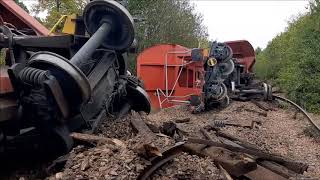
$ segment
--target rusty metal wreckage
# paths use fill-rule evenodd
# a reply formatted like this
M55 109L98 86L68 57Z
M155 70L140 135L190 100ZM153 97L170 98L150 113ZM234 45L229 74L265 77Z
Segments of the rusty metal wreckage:
M239 178L242 179L286 179L292 177L297 177L305 171L308 167L306 164L264 152L254 145L243 141L225 133L221 132L219 128L228 125L238 125L233 123L229 124L222 121L212 123L214 127L206 127L215 131L217 136L213 139L204 128L200 129L207 140L182 137L182 141L177 142L175 146L163 152L161 157L151 158L151 165L145 168L143 172L137 178L141 180L149 179L155 172L169 162L184 152L201 156L211 157L224 175L225 179ZM319 127L303 108L286 98L272 94L272 89L270 85L263 83L254 84L249 82L253 79L243 79L244 75L241 76L240 70L245 64L233 59L232 50L226 43L218 43L214 42L211 48L209 56L204 61L204 80L201 93L198 93L198 89L192 86L186 91L185 89L179 90L180 87L166 87L165 90L177 89L175 96L167 96L163 93L164 98L158 101L153 100L153 105L159 103L161 108L162 102L172 103L165 105L170 106L177 102L186 102L192 106L202 106L197 111L225 106L229 104L229 95L234 99L247 101L248 100L260 100L271 101L275 99L289 103L302 113L319 132ZM227 156L219 157L216 151L209 149L212 147L225 149L220 152L225 155L228 150L234 153L243 153L241 156L247 156L244 161L238 161L230 160ZM143 57L139 57L143 59L140 63L140 73L143 74L149 67L157 63L144 62ZM147 78L146 89L152 97L153 90L148 82ZM183 97L186 101L173 101L178 97ZM182 74L177 70L177 81L179 81L179 76ZM186 95L191 92L195 95ZM249 66L253 66L253 60ZM259 107L264 109L268 111L265 107ZM186 63L186 68L188 68L188 63ZM169 79L165 79L166 84ZM169 65L166 61L165 65ZM248 82L243 84L240 82ZM191 65L190 69L194 68ZM191 49L191 56L193 54ZM237 156L234 154L230 156Z
M165 72L160 80L150 79L148 75L148 64L143 62L144 51L138 56L138 75L145 83L147 93L142 83L138 78L128 73L126 54L132 47L134 43L134 35L133 19L128 11L121 5L115 1L96 0L90 2L85 8L82 18L77 19L77 29L75 34L52 36L35 36L48 34L45 28L30 19L23 21L14 19L19 26L4 21L13 17L29 17L9 1L3 4L1 12L11 9L15 16L6 16L2 14L0 29L0 48L8 48L8 55L6 59L6 66L0 67L0 158L4 160L13 155L25 158L27 153L59 154L68 152L72 147L73 141L69 134L74 131L84 131L93 134L106 117L120 117L126 114L131 110L138 111L151 112L151 102L154 108L161 107L165 101L164 107L177 103L185 102L195 107L196 111L229 105L229 98L243 100L257 99L270 100L276 99L288 102L298 108L320 132L320 128L303 109L293 102L285 98L272 94L271 86L264 83L257 85L251 85L252 75L251 70L255 60L246 41L220 43L214 42L207 57L203 57L203 49L188 49L181 46L165 45L171 53L167 52L166 62L161 64L164 58L156 56L152 59L159 59L161 68L159 72ZM147 179L159 168L182 152L191 150L185 145L189 143L203 144L207 146L227 146L209 141L186 139L167 151L163 152L161 157L154 159L151 164L138 178ZM203 81L200 86L195 86L196 78L189 78L189 71L188 66L200 71L199 75L203 74ZM184 84L179 80L180 76L192 81L186 85L182 91L174 88ZM177 64L173 65L167 61L172 59L171 55L176 55ZM171 47L180 47L179 53L172 51ZM282 159L272 157L274 161L283 162ZM263 157L267 154L260 153L256 156ZM154 86L155 82L162 85ZM31 27L32 31L24 28ZM246 151L249 155L253 151ZM245 56L246 52L252 55ZM235 150L228 145L227 148ZM86 32L91 35L86 37ZM196 77L196 72L191 76ZM235 149L241 152L243 149Z
M160 99L159 93L154 93L154 82L150 82L148 77L142 75L148 71L148 67L155 71L155 66L160 64L159 68L163 68L160 63L149 62L148 50L140 55L140 59L138 73L142 79L146 79L146 88L151 98L152 102L156 107L171 106L177 103L187 103L195 107L197 112L212 108L225 107L229 104L229 94L232 99L244 101L259 100L272 101L276 99L282 101L289 103L302 113L319 132L320 128L303 108L286 98L277 95L273 95L271 86L265 83L252 83L252 76L248 72L243 70L253 66L254 61L240 61L233 57L232 48L226 43L220 43L214 42L209 53L208 57L204 58L197 54L196 56L204 61L204 80L203 85L197 88L192 85L184 87L177 86L171 82L174 86L169 85L157 90L162 92L162 99ZM213 127L206 127L215 131L216 137L212 138L203 127L201 130L207 140L184 137L172 147L163 152L162 156L151 159L151 165L146 167L138 177L141 180L149 179L158 170L184 152L201 156L211 157L224 176L224 179L287 179L291 177L297 177L305 171L308 166L301 162L296 162L290 159L264 152L254 145L243 141L228 134L221 132L219 128L229 125L235 126L239 125L223 121L213 122ZM179 59L184 59L188 62L184 62L175 70L171 69L170 77L157 81L161 84L166 84L176 77L176 82L180 82L180 76L189 76L183 74L182 68L189 69L185 72L191 71L191 79L193 76L192 70L197 70L197 62L192 65L193 58L187 60L185 53L187 52L191 57L195 56L195 53L202 52L197 49L190 50L176 51L177 55L170 64L165 60L165 67L169 67L176 61L180 63ZM243 154L239 156L247 156L246 160L238 161L229 158L225 155L229 150L234 157L238 152ZM176 54L172 50L181 47L174 45L163 45L163 47L172 47L170 54ZM218 152L209 148L216 148L222 148L225 149ZM178 98L184 98L184 101L176 100ZM259 108L269 111L264 106ZM158 96L159 100L151 97L153 96ZM161 54L164 48L159 48ZM163 61L157 57L153 59ZM241 126L252 128L253 124L250 126ZM256 106L262 106L258 102ZM233 46L234 50L238 46ZM168 94L166 91L172 91ZM158 49L155 45L154 49Z
M95 132L99 125L107 116L112 117L123 116L131 110L142 111L149 113L151 109L149 98L143 88L142 83L128 72L127 65L126 53L134 42L134 30L133 19L128 11L120 4L115 1L98 0L88 3L84 10L82 21L78 21L78 27L86 27L72 35L44 36L27 35L13 26L9 27L7 23L3 23L0 27L1 32L0 41L1 48L7 48L9 52L6 61L6 66L2 67L1 73L6 74L0 78L7 81L6 89L1 87L0 100L1 158L5 158L9 153L24 156L26 152L37 152L37 147L41 147L40 151L45 154L54 151L54 153L66 153L73 147L73 140L68 134L73 131L79 131ZM85 32L90 33L90 37L86 36Z
M175 44L161 44L150 47L141 52L137 59L137 76L142 79L145 85L146 90L151 98L152 106L154 109L169 107L180 103L190 104L196 107L199 111L219 107L224 107L229 104L230 98L241 100L255 99L272 100L272 94L271 86L265 83L258 85L252 84L254 75L253 70L253 66L255 62L255 53L251 44L247 41L243 40L231 41L223 43L216 42L212 43L210 50L198 48L191 49ZM160 76L148 76L151 72L156 72Z

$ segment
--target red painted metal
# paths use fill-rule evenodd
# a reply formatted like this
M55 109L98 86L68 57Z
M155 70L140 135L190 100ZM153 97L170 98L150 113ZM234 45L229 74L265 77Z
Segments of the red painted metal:
M44 36L48 35L49 31L48 29L41 24L34 18L31 16L24 10L19 6L12 0L0 0L0 24L3 24L4 22L9 23L13 25L18 29L32 29L34 33L32 34L40 36ZM8 68L8 67L4 66L0 66L0 94L4 94L8 93L13 92L13 89L7 72Z
M156 109L160 108L160 105L157 92L162 91L166 95L170 96L167 101L163 93L160 97L160 101L166 101L162 104L162 108L173 106L177 102L169 102L172 100L185 100L189 99L189 96L193 94L200 94L202 90L203 78L203 62L191 62L191 49L179 45L173 44L162 44L160 45L156 45L146 49L141 53L139 55L137 59L137 76L142 79L145 85L145 88L151 98L152 106L155 110ZM167 60L167 74L166 71L166 58ZM167 86L166 83L166 74L168 75L167 78ZM181 74L179 77L179 72Z
M18 29L30 28L34 31L36 35L43 36L44 36L48 35L49 31L48 29L41 24L34 18L28 14L28 13L19 6L12 0L0 0L0 15L5 22L12 24Z
M253 71L252 69L254 65L256 60L254 48L252 46L248 41L244 40L240 40L236 41L232 41L224 42L229 45L233 51L233 58L234 58L238 59L236 61L241 64L245 66L245 72L243 73L252 73Z
M0 95L3 94L9 93L14 91L13 90L13 89L7 72L8 68L7 66L0 66Z
M153 109L169 107L178 104L170 101L175 100L188 100L191 94L196 95L201 95L202 91L202 86L204 82L203 77L204 71L203 66L203 62L190 63L191 61L191 49L175 44L159 44L146 49L140 53L137 59L137 76L144 82L146 90L151 98L152 105ZM245 73L252 73L252 69L255 62L255 53L251 44L245 40L240 40L238 41L233 41L225 42L233 49L233 57L237 59L237 62L245 66ZM163 93L160 97L160 102L166 100L166 89L168 89L168 95L172 91L171 97L160 106L158 95L160 89ZM181 69L180 65L184 56L185 65L179 77L179 73ZM167 74L165 69L166 65L165 61L167 57L168 63L168 67ZM171 54L172 52L188 52L186 53ZM166 88L166 73L168 78L168 84ZM177 86L173 87L177 78L178 80Z

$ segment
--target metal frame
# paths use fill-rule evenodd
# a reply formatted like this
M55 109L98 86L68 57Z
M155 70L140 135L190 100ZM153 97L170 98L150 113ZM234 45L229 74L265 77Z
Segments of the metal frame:
M169 94L168 79L168 67L184 67L190 64L195 63L197 62L195 61L191 61L187 63L184 63L184 58L185 60L186 55L182 56L181 63L181 65L178 65L168 64L168 55L171 54L186 54L191 53L192 50L189 50L185 51L170 51L166 53L165 60L164 68L165 74L165 92L163 92L163 90L159 88L156 89L156 92L161 110L162 108L162 104L166 102L167 101L171 103L185 104L189 104L191 102L183 100L177 100L180 98L184 98L190 96L194 94L189 94L182 96L172 96L182 72L183 68L180 68L178 74L177 79L176 77L173 87ZM165 97L163 98L165 99L161 101L161 96ZM176 99L170 99L172 98L178 98Z

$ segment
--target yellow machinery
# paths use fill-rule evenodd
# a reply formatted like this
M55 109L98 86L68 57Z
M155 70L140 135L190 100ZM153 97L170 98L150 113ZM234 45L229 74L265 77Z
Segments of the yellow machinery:
M75 14L71 14L73 15L65 15L61 16L61 17L52 28L49 33L49 35L53 35L51 34L58 32L59 26L60 25L64 22L64 25L62 29L61 33L66 34L76 34L77 32L77 22L79 19L79 17Z

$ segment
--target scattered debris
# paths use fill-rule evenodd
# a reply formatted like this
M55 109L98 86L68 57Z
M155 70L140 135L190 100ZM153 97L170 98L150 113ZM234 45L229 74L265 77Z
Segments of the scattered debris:
M200 129L201 133L205 136L205 138L211 141L220 142L220 141L215 135L214 137L209 134L205 129L201 127Z
M158 157L154 159L151 163L151 165L146 168L139 176L138 179L141 180L145 180L149 178L155 171L161 167L166 163L170 161L178 155L182 153L183 151L183 147L184 143L179 143L177 144L171 148L163 152L163 156Z
M261 109L265 111L269 111L272 109L270 108L265 106L260 103L259 101L255 100L251 100L251 102Z
M249 112L256 113L261 116L267 117L267 112L261 112L259 111L246 108L244 110Z
M268 174L275 174L271 177L282 177L283 173L280 175L276 174L272 171L266 169L257 164L256 160L260 159L269 160L284 164L289 169L301 174L307 169L307 165L299 162L294 162L288 159L279 156L266 153L261 151L256 148L254 150L243 147L238 145L236 146L212 141L213 139L202 127L200 130L208 140L189 138L187 139L186 144L182 143L174 147L167 152L164 157L160 156L161 157L140 175L139 179L146 179L150 177L154 171L170 160L175 156L180 153L185 152L198 155L202 157L207 156L211 157L217 165L222 167L228 173L235 177L239 177L245 175L250 176L254 176L257 174L255 173L250 174L251 171L257 171L255 170L264 171ZM170 128L173 126L168 126L171 131L173 129L173 134L175 129L175 128ZM167 124L173 125L172 122ZM246 154L240 154L239 152L244 153Z
M162 156L162 154L158 148L153 144L142 144L144 145L140 146L136 149L137 154L147 159L149 159L153 158L157 156Z
M79 133L73 133L69 135L76 140L84 141L89 143L104 144L108 144L124 148L127 146L120 140L116 139L112 139L104 137L92 135Z
M191 119L189 118L184 118L180 119L175 119L174 121L177 123L186 123L190 122Z
M226 180L233 180L233 179L229 173L219 164L218 163L218 167Z
M176 119L184 119L183 107L171 108L157 114L152 114L147 117L143 114L134 113L124 120L111 121L110 124L115 123L120 127L130 126L125 130L125 136L119 136L116 128L112 129L117 135L113 136L100 131L99 135L91 135L80 133L75 133L71 136L81 145L74 148L67 156L59 158L48 166L50 175L49 179L145 179L151 178L156 179L225 179L229 180L243 177L253 179L278 179L320 177L317 167L318 163L315 159L316 154L309 154L309 147L300 154L301 158L274 150L269 146L279 147L285 140L265 136L272 135L271 123L280 122L276 113L284 113L284 110L270 111L267 117L245 111L238 111L237 120L231 121L234 117L233 111L239 107L246 108L258 108L248 102L231 104L231 108L218 112L207 113L189 116L188 123L177 123ZM222 128L215 127L212 119L223 119L227 122L243 124L248 124L259 121L263 123L259 129L252 129L235 126L226 126ZM165 124L173 135L173 137L150 129L154 128L163 131ZM18 178L28 176L16 174ZM299 125L304 121L295 120ZM298 150L300 146L293 146L298 147L290 150ZM287 128L292 128L290 124ZM124 132L122 128L119 132ZM304 139L312 137L302 137ZM265 141L269 143L263 145ZM298 135L300 140L302 136ZM181 137L177 138L180 133ZM188 132L183 134L180 132Z
M287 179L283 177L263 167L259 165L258 165L256 170L254 171L252 171L244 175L246 177L250 179L255 179L272 180L283 180Z
M233 126L237 127L250 128L252 129L254 126L254 124L258 121L252 121L251 123L247 124L242 124L228 121L216 120L213 122L213 126L216 127L222 128L228 126Z
M131 124L133 127L138 133L139 134L145 135L149 135L153 136L153 133L146 124L137 112L131 111L132 115ZM150 136L145 137L147 138Z
M168 122L164 122L160 129L161 129L160 131L164 134L169 136L172 137L174 136L177 130L177 126L174 122L170 121Z

